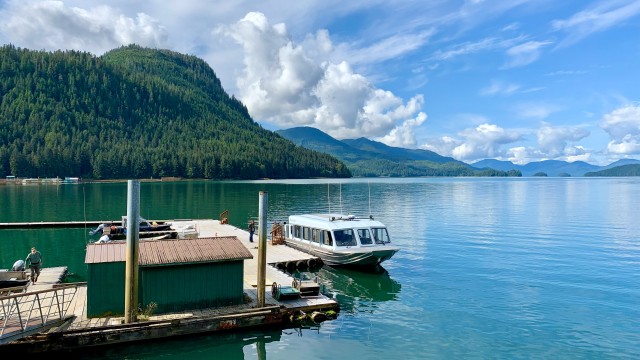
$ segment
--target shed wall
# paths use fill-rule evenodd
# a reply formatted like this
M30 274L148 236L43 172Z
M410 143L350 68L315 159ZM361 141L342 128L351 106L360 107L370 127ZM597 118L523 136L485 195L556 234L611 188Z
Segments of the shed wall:
M139 267L138 291L138 300L143 311L152 301L158 305L153 314L221 306L240 304L244 301L243 272L244 260L229 261L195 264L178 264L170 266L144 267ZM88 264L87 313L88 318L118 315L124 315L126 262L110 262Z
M183 264L174 266L148 267L141 268L140 281L142 285L139 299L143 309L153 301L158 305L154 313L162 313L229 305L241 304L244 299L243 278L243 260L198 264Z
M126 270L124 262L113 262L111 263L97 263L88 265L87 281L88 285L87 290L87 317L98 317L112 315L124 315L125 289L125 282Z

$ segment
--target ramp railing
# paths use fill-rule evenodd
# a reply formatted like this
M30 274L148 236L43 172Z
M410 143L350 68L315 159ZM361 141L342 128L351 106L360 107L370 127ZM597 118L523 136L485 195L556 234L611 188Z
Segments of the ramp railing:
M79 286L86 286L86 283L58 284L51 289L41 290L31 292L25 292L0 296L0 344L4 344L24 337L42 332L59 325L69 318L67 314Z

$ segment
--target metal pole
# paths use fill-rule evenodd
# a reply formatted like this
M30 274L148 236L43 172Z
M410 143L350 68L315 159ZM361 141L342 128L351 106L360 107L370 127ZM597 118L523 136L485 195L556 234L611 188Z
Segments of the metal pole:
M132 323L137 321L138 303L138 262L139 240L139 224L140 182L137 180L128 180L127 210L126 247L126 268L125 291L125 315L124 317L125 323Z
M258 307L265 307L265 293L266 271L266 267L267 231L267 206L268 192L264 191L260 191L259 196L259 222L258 227L259 231L258 264L257 294L258 300Z

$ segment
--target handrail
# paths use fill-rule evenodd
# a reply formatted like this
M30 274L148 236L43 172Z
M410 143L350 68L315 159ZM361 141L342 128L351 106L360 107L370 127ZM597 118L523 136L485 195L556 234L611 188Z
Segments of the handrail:
M25 336L31 335L40 331L47 330L52 322L58 322L67 318L67 313L79 286L86 286L86 283L71 283L67 284L61 284L53 288L4 296L0 296L0 344L10 342Z

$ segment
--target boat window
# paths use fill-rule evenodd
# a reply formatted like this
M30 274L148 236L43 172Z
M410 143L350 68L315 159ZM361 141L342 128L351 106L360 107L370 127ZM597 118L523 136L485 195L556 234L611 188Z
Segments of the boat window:
M318 229L314 229L316 228L312 229L312 238L311 240L316 243L320 243L321 231Z
M374 238L376 243L380 244L389 243L391 242L386 228L374 228L372 229Z
M359 240L360 238L360 244L363 245L369 245L373 244L373 241L369 229L357 229Z
M301 226L297 225L295 225L293 229L294 231L293 237L296 238L300 239L302 236Z
M333 244L331 233L332 232L326 231L328 230L323 230L321 233L321 238L322 236L321 243L325 245L332 246Z
M303 227L303 239L306 240L310 240L310 228L308 227Z
M335 230L334 233L336 244L338 246L357 246L353 230L351 229L346 229L344 230Z

